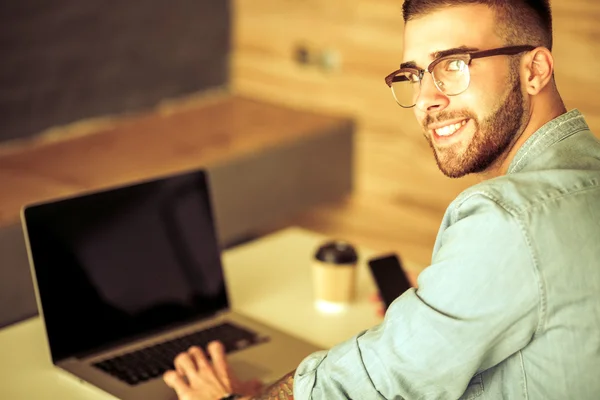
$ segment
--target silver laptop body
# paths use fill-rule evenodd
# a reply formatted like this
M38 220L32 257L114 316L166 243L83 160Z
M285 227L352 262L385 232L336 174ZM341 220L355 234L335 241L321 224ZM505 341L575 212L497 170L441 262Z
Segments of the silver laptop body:
M172 368L173 357L193 344L202 344L213 337L227 343L229 360L235 373L242 379L258 378L268 383L295 369L304 357L319 349L315 346L232 311L230 306L213 217L208 175L203 169L30 205L23 207L21 216L40 316L43 322L53 364L60 369L123 400L134 399L162 400L174 398L174 392L163 383L162 374L166 368Z

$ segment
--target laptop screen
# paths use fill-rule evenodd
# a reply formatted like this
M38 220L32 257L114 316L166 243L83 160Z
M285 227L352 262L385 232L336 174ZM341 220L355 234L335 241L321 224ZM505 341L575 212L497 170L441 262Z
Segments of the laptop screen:
M216 234L214 227L207 176L201 171L170 177L25 208L24 213L34 268L49 341L54 361L97 350L109 345L212 314L229 306Z

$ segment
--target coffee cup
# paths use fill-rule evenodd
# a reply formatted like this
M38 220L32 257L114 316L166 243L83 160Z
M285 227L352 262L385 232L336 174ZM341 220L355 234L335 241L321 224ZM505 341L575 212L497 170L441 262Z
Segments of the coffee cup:
M315 301L317 308L328 311L333 311L341 309L353 301L355 295L356 277L356 270L358 258L357 252L353 246L348 242L337 240L333 240L325 243L320 246L315 253L312 265L313 284Z

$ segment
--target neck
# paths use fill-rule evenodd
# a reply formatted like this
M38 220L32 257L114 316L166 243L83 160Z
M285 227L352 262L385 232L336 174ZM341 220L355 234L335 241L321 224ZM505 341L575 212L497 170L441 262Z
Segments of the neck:
M503 154L486 170L476 175L482 180L489 179L506 174L510 164L521 147L529 138L543 126L554 119L567 112L566 108L559 94L554 90L550 93L546 93L547 98L543 99L534 99L530 104L522 132L516 136Z

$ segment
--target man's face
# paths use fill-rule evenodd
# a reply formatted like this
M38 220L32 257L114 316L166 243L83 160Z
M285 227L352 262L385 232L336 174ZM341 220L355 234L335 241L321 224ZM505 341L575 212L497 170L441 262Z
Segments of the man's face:
M432 76L426 72L421 85L421 89L414 111L418 122L422 124L425 136L433 150L439 168L448 177L457 177L484 171L506 151L513 140L522 129L525 104L518 72L511 64L509 55L474 59L469 67L471 79L467 91L455 96L446 96L435 87ZM404 62L413 61L421 68L427 68L436 52L463 46L483 50L506 46L494 30L495 16L491 9L483 5L467 5L444 8L410 21L406 24L404 40Z

